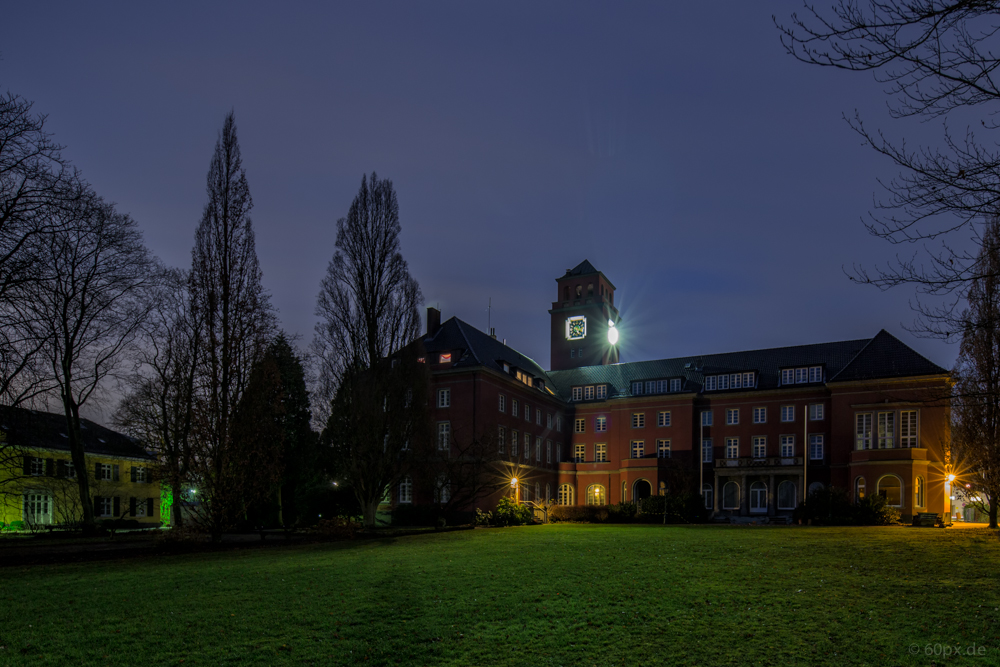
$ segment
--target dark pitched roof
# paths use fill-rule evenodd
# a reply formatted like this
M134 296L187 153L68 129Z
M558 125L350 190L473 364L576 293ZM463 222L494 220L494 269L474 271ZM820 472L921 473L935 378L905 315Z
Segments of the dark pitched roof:
M453 357L452 368L483 366L503 372L503 362L544 380L549 386L548 374L533 360L456 317L452 317L441 325L440 329L432 336L425 336L423 340L426 352L434 353L451 351L459 357Z
M69 451L66 419L64 415L5 406L0 406L0 429L6 436L7 442L14 446L30 448L43 448ZM99 425L89 420L81 419L83 446L88 454L149 459L153 458L132 438Z
M935 364L907 346L892 335L883 329L838 373L829 381L848 381L893 378L945 374L946 370Z
M565 275L569 276L586 275L600 273L589 261L585 259L574 268L567 271Z
M880 331L875 338L767 349L590 367L549 372L549 376L562 397L568 398L573 386L607 383L611 385L610 395L630 395L632 381L675 378L682 378L682 391L701 391L705 376L750 371L758 373L757 389L779 388L781 368L824 365L826 382L942 374L947 372L927 360L885 331Z

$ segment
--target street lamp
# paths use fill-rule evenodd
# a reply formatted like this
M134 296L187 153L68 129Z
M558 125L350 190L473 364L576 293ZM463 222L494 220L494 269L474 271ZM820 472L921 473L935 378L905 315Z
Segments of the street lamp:
M512 476L510 484L511 490L515 500L515 503L519 501L517 492L518 486L518 479Z

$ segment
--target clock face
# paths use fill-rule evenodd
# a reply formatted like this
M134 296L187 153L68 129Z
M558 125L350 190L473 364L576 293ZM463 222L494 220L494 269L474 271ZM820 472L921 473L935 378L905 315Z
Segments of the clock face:
M566 319L566 338L569 340L577 340L585 338L586 334L586 316L574 316Z

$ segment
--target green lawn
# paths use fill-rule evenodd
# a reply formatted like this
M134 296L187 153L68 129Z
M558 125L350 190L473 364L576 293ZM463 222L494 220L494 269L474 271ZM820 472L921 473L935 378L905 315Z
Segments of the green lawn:
M0 569L0 665L273 665L277 664L632 665L676 664L859 665L1000 664L1000 539L986 530L887 528L776 528L553 525L429 534L403 538L85 564ZM986 655L945 657L956 646Z

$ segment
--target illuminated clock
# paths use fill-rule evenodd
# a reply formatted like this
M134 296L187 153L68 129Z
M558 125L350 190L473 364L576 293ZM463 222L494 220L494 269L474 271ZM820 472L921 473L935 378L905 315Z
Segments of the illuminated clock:
M586 337L586 316L573 316L566 319L566 336L567 340L578 340Z

